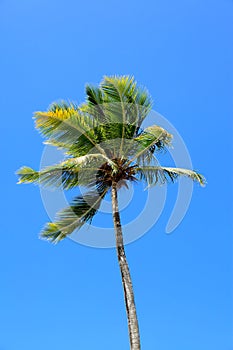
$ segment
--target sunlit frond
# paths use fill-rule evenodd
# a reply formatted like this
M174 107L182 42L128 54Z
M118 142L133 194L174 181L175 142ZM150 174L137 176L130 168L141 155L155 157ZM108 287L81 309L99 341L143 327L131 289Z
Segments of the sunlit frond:
M206 182L204 176L197 172L192 170L180 168L167 167L157 166L147 166L139 168L135 168L135 170L138 174L140 179L145 181L148 185L148 187L153 186L159 183L159 184L163 184L170 181L174 182L179 176L184 176L189 178L194 181L198 182L201 186L204 186Z
M78 112L78 107L73 104L70 104L63 102L59 103L54 103L49 107L47 111L43 112L39 111L34 113L35 123L36 128L40 130L45 136L51 136L51 134L54 128L58 125L72 116L77 114Z
M143 130L141 134L137 137L135 138L135 142L136 141L142 145L142 153L144 149L145 150L149 149L152 147L154 147L159 150L164 147L169 146L171 143L172 135L167 132L166 130L161 127L157 125L153 125Z
M103 164L107 163L111 167L113 174L116 169L116 165L112 160L109 164L108 158L100 154L86 154L88 155L76 158L71 158L58 164L51 166L46 167L40 171L36 171L29 167L24 167L18 170L19 179L18 183L36 183L44 186L45 187L61 187L65 189L68 189L79 186L84 186L89 187L95 185L97 180L96 178L98 171Z
M98 128L98 123L94 119L82 114L78 111L74 111L76 112L63 120L55 114L48 112L36 112L34 116L36 120L36 126L45 136L49 138L48 143L54 145L67 149L67 153L76 156L80 156L84 155L88 153L94 148L98 149L98 151L104 155L106 154L99 144L101 141L101 128Z
M138 145L137 150L134 156L131 160L131 162L135 160L139 164L145 165L150 163L153 157L153 155L155 151L159 151L164 148L170 146L172 137L173 136L166 131L166 130L159 126L155 125L154 125L145 129L140 132L139 136L135 137L134 140L137 144Z

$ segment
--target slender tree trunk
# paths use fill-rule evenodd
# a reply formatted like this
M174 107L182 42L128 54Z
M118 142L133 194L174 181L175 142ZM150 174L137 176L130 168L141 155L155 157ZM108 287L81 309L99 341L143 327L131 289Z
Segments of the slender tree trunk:
M134 297L133 288L130 274L128 264L126 258L124 247L119 211L118 205L117 192L117 187L116 183L112 183L112 198L113 218L116 237L116 246L118 259L121 275L124 292L124 294L126 309L128 322L128 326L130 342L130 350L140 350L140 340L138 323L135 304Z

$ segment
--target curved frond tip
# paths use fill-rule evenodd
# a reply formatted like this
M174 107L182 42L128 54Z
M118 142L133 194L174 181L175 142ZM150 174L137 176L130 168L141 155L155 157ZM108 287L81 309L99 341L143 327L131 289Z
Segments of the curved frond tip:
M140 167L134 169L136 170L139 175L139 179L146 181L148 187L154 186L157 184L163 184L170 181L174 182L179 176L184 176L189 178L194 181L199 183L201 186L205 186L206 182L204 176L197 172L193 170L186 169L180 168L167 167L157 166L145 166L140 168Z
M39 176L38 172L29 167L25 166L23 167L21 167L16 173L19 177L17 184L26 183L34 183L38 181L39 180Z

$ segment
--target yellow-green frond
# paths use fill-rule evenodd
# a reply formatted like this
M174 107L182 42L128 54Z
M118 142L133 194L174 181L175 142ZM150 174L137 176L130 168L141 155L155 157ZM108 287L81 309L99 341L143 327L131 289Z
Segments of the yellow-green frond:
M39 178L39 173L31 168L29 167L23 166L25 167L21 167L16 173L19 177L18 184L25 183L34 183L38 182Z

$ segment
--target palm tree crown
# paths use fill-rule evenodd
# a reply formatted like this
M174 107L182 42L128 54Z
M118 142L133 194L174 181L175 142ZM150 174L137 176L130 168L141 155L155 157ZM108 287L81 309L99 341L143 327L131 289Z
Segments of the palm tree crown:
M151 98L146 90L138 86L133 77L127 76L112 76L104 78L98 87L90 85L86 85L86 102L78 106L73 103L53 103L46 112L38 112L34 114L36 128L46 137L45 143L55 146L65 151L66 156L65 160L58 164L46 167L40 171L36 171L28 167L23 167L18 171L19 183L36 183L46 186L61 187L65 189L70 189L81 185L87 189L86 194L77 196L68 207L58 213L55 223L48 223L40 235L53 242L57 242L64 238L75 230L81 228L85 223L90 222L100 206L102 200L114 183L119 187L127 186L127 182L144 180L150 186L175 180L179 176L187 176L203 185L205 180L203 176L192 170L160 166L155 156L157 152L171 145L172 135L156 124L143 129L141 125L153 106Z

